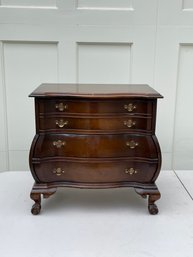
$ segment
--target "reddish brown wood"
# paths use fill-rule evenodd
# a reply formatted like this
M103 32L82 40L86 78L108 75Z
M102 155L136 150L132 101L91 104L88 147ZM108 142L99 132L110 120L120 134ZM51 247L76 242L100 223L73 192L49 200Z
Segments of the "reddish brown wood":
M147 161L133 160L129 161L125 159L121 161L117 160L110 160L108 161L104 160L103 162L95 160L91 162L69 161L63 160L59 161L54 159L46 160L41 160L35 164L34 163L34 168L39 181L46 183L53 182L62 181L77 182L86 183L90 183L97 182L95 183L106 182L120 182L124 181L131 182L140 182L145 183L151 181L157 168L157 160L153 161L150 159ZM56 168L61 168L64 173L58 174L55 173ZM132 174L134 168L137 173ZM131 174L127 173L130 168Z
M154 215L158 213L158 208L156 204L155 205L155 201L159 200L161 196L161 195L156 185L154 184L153 184L151 189L148 188L148 189L144 187L145 188L135 188L135 191L144 198L146 198L148 195L148 209L150 214Z
M32 190L30 195L31 199L35 201L35 203L32 207L31 211L33 215L36 215L40 213L41 207L41 194L33 192L33 190Z
M144 99L132 99L128 98L116 99L115 98L113 102L112 99L108 99L104 100L105 99L98 100L91 98L84 98L76 99L72 98L68 99L67 97L61 98L54 98L48 97L50 98L39 98L38 103L39 113L46 115L52 114L57 115L57 114L76 115L99 115L112 114L116 115L117 113L122 114L128 114L145 115L143 116L151 115L152 113L153 104L154 100L148 99L150 100ZM126 107L130 105L136 106L133 109L129 110ZM63 108L56 108L59 106L63 106Z
M126 157L128 156L133 157L152 158L156 159L158 158L154 141L152 137L150 136L132 134L112 135L114 134L106 135L98 135L58 134L44 134L39 136L38 140L36 142L36 146L34 150L34 157L50 157L59 156L72 157L91 158L114 157ZM60 142L63 144L60 147L55 145ZM136 146L132 146L132 144L139 144Z
M66 84L43 84L30 95L35 97L36 123L36 135L33 140L30 152L30 167L33 177L36 182L32 188L31 197L35 202L31 213L38 214L41 208L41 194L46 198L55 193L58 187L99 188L128 187L134 187L139 194L144 197L148 195L148 209L151 214L156 214L158 210L154 202L159 199L160 194L154 182L159 174L161 166L161 153L157 139L155 135L156 111L157 98L163 97L154 90L146 85L100 85Z
M106 98L104 99L111 98L118 98L122 97L137 98L164 98L159 93L152 88L147 85L141 84L84 84L72 84L68 83L64 84L56 83L43 83L35 90L29 95L32 97L67 97L72 97L80 99L81 98Z
M58 187L51 186L53 187L48 187L47 184L37 184L35 182L30 195L31 199L35 201L35 203L32 207L31 212L33 215L36 215L40 213L41 207L41 194L42 194L44 198L48 198L56 192L57 188Z
M86 120L85 117L77 116L79 117L65 115L61 116L57 115L46 115L39 118L39 132L66 133L66 132L71 133L77 133L78 130L80 134L84 129L86 134L91 133L97 134L97 130L104 130L106 133L108 130L112 130L116 133L125 133L130 132L137 133L136 132L148 133L152 133L152 117L148 117L140 116L135 115L135 117L126 115L122 116L118 116L98 117L89 116ZM58 122L60 125L59 127Z

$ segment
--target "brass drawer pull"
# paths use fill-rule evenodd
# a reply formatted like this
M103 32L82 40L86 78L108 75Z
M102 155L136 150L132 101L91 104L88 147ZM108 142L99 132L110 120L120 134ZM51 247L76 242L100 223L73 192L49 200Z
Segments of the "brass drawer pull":
M130 128L136 125L136 122L131 120L127 120L126 122L126 120L122 123L124 123L124 125L128 127L129 128Z
M67 104L63 104L62 102L60 103L55 105L55 108L59 110L59 111L63 111L68 109L68 105Z
M139 145L139 143L134 141L135 140L131 140L131 141L126 142L126 145L131 149L133 149Z
M137 106L132 104L132 103L127 104L129 105L125 104L124 106L124 110L125 108L128 112L132 112L135 108L136 110Z
M138 173L138 171L133 168L128 168L130 169L125 169L125 173L131 175L133 175Z
M62 128L67 125L68 125L68 121L65 121L62 119L58 120L57 121L56 119L55 124L59 126L58 127Z
M64 141L59 140L57 141L53 141L53 145L57 147L57 148L61 148L61 147L66 145L66 142Z
M53 174L57 175L55 176L60 176L66 172L60 168L56 168L53 170Z

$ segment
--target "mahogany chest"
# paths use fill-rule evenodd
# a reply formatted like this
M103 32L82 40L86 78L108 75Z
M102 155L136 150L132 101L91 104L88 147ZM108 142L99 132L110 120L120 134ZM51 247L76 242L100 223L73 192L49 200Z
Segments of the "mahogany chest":
M160 171L161 163L161 153L158 141L155 135L157 98L163 98L160 94L147 85L129 85L71 84L42 84L29 96L35 98L36 133L32 143L29 158L30 168L35 182L30 195L35 202L32 208L32 214L39 214L41 207L41 194L45 199L55 193L58 187L95 188L133 187L138 194L145 198L148 196L148 209L151 214L158 214L158 209L154 202L160 198L160 193L155 183L155 181Z

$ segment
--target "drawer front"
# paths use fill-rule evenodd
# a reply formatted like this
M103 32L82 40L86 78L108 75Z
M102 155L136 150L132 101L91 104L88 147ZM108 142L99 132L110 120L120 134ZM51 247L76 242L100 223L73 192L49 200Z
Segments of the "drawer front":
M65 116L47 117L44 116L39 118L39 130L42 131L54 131L64 133L67 131L72 130L122 130L129 131L133 130L144 131L151 131L152 129L152 118L150 117L136 116L127 116L119 117L121 116L113 117L105 117L101 118L91 117L88 118L84 117L79 117L77 118Z
M43 134L45 135L40 135L35 146L34 157L52 157L56 156L67 157L74 157L87 158L91 157L95 158L106 157L122 157L126 156L131 157L157 158L157 154L156 147L153 140L151 136L142 136L130 134L114 135L89 135L67 134Z
M66 113L91 114L120 113L126 113L133 114L131 113L139 114L143 114L150 115L152 114L153 102L150 100L126 99L119 101L121 100L107 101L109 100L103 101L97 101L91 100L87 101L79 100L66 100L62 98L58 99L38 99L38 105L39 113Z
M145 162L126 161L116 162L110 162L104 161L91 163L85 162L72 162L52 161L49 161L38 164L34 164L36 174L40 181L45 183L50 182L64 181L75 182L89 182L93 183L102 182L119 182L123 181L136 182L141 182L146 183L151 181L157 169L157 163Z

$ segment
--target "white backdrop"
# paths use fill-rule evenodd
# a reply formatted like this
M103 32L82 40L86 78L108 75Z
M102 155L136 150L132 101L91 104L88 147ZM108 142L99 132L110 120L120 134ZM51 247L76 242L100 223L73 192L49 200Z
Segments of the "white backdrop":
M193 0L150 0L146 1L138 0L28 0L0 0L0 170L28 170L28 155L31 142L35 132L33 99L28 98L28 94L42 82L133 83L147 83L166 97L158 102L157 128L156 132L160 142L163 156L163 169L193 169L193 124L191 100L193 95Z

